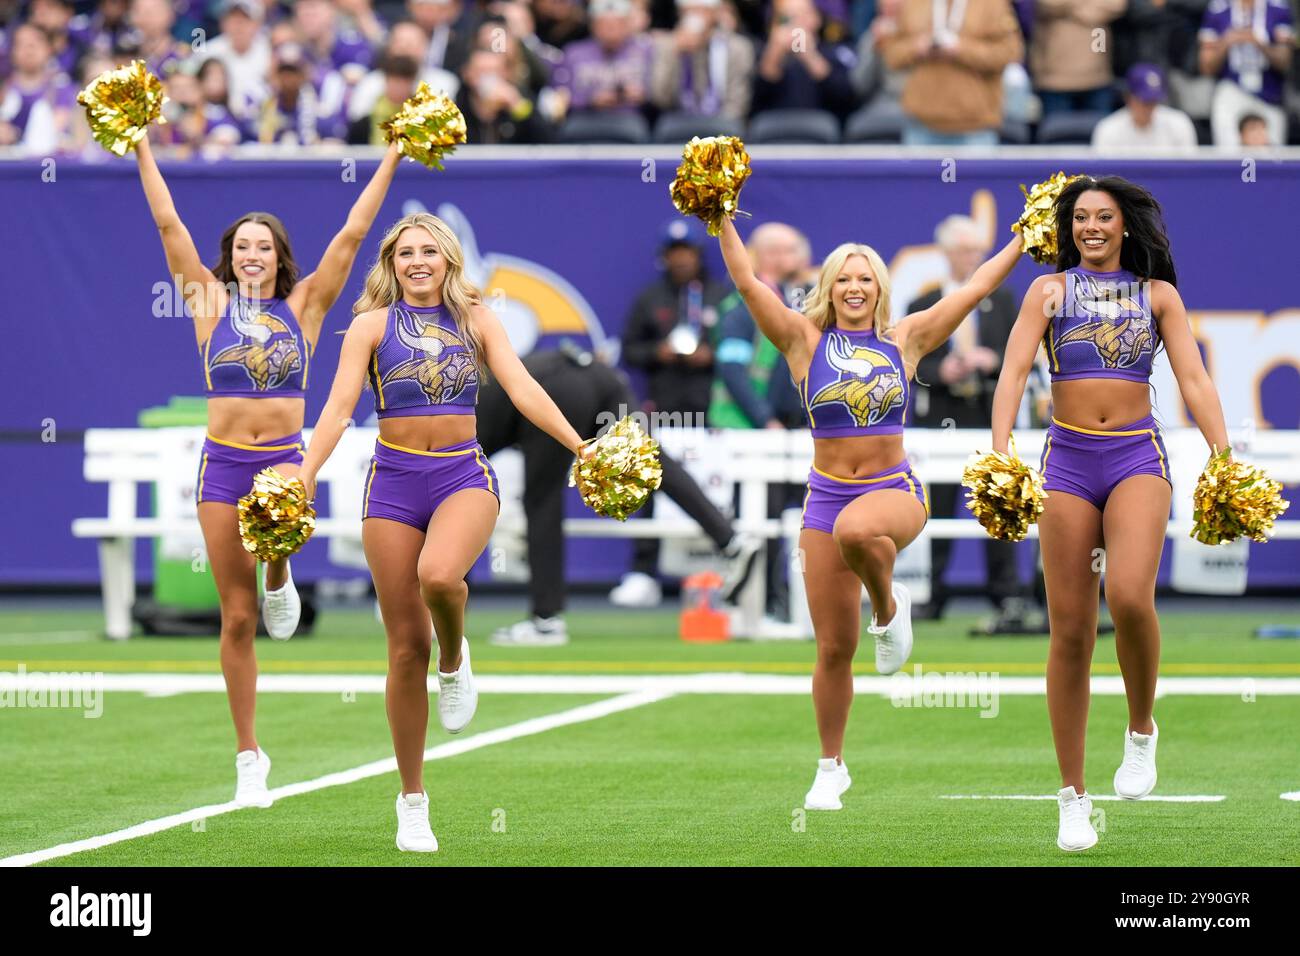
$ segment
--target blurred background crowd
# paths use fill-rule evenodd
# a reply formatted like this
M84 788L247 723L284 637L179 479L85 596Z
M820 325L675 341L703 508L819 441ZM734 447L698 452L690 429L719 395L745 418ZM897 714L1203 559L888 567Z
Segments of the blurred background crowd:
M215 158L250 144L382 143L381 125L422 80L454 97L465 114L471 144L682 142L693 135L736 134L751 142L916 144L1089 143L1108 150L1172 151L1202 145L1244 148L1300 143L1300 89L1292 62L1296 0L410 0L97 0L0 0L0 146L31 155L97 155L74 99L78 88L104 70L141 58L166 84L168 124L153 131L158 147Z

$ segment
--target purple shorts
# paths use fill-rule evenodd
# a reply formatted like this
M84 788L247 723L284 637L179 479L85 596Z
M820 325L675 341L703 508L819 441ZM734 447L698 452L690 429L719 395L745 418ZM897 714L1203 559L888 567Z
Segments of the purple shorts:
M862 495L886 489L901 490L913 496L923 505L928 519L930 511L927 494L923 485L914 475L908 462L904 461L898 465L873 475L852 479L836 477L813 468L809 475L808 489L804 502L801 527L832 533L836 519L846 506Z
M1044 478L1044 487L1047 492L1059 491L1080 497L1102 510L1113 488L1129 477L1147 474L1158 476L1168 481L1167 453L1158 426L1149 414L1143 419L1115 430L1097 431L1066 424L1053 418L1047 432L1040 468Z
M433 451L421 451L391 444L379 437L365 486L362 518L383 518L404 523L425 532L433 514L446 499L458 491L477 488L489 491L499 499L498 479L476 438Z
M254 476L264 468L284 463L302 464L303 437L300 431L292 435L263 444L247 445L219 440L208 434L202 448L196 488L196 503L220 502L234 505L251 490Z

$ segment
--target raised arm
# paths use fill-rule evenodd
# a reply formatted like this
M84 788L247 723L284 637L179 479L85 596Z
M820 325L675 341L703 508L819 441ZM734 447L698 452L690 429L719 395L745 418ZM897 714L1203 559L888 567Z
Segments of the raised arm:
M226 294L209 269L203 264L189 231L179 217L169 190L152 154L148 139L144 136L135 147L141 184L161 237L171 280L181 282L181 292L189 305L195 324L196 337L200 345L206 340L216 319L225 307Z
M1216 388L1205 367L1187 318L1185 307L1176 288L1165 281L1156 280L1151 283L1152 309L1186 408L1202 433L1208 445L1221 451L1230 445L1221 403Z
M1022 249L1022 238L1017 234L998 253L983 263L965 284L924 311L907 316L897 324L895 334L905 363L915 366L919 359L946 342L972 309L1006 279L1019 259Z
M791 358L798 358L803 350L810 350L813 327L806 318L789 308L773 290L755 276L750 256L732 222L725 218L719 237L721 250L729 274L759 329L786 357L792 368L798 363Z
M1061 300L1063 286L1059 275L1045 275L1035 279L1026 294L1019 313L1008 340L994 396L992 411L992 440L993 450L1006 453L1027 380L1049 322Z
M316 424L300 470L300 476L306 485L309 499L314 497L317 474L336 446L346 428L353 423L352 417L365 381L371 355L382 337L386 310L379 309L356 316L345 334L338 365L329 396Z
M400 157L396 144L390 144L376 171L352 207L344 225L329 243L316 270L298 283L290 297L289 304L301 321L306 337L313 342L317 339L325 316L343 290L358 252L375 219L387 193Z
M531 422L577 456L584 455L582 439L549 395L527 370L512 346L500 321L492 311L484 306L474 306L476 323L481 335L485 362L515 407Z

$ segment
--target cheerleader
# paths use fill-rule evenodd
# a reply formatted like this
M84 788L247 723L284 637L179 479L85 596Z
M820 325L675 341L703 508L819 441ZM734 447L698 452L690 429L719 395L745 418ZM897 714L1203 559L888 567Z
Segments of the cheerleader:
M385 235L343 343L337 374L302 464L302 478L313 496L317 475L349 423L362 389L368 382L379 421L379 435L364 487L362 539L377 593L388 642L387 712L402 785L396 801L398 849L405 851L435 852L438 844L429 824L429 803L422 779L428 717L428 678L433 631L437 639L438 715L449 733L462 732L476 712L477 696L464 627L468 589L464 578L489 541L500 508L497 478L477 440L475 408L482 377L488 370L529 420L575 454L586 454L580 437L517 357L498 318L481 303L481 293L466 279L461 244L443 221L425 212L401 218Z
M838 810L851 781L841 753L853 692L852 660L859 641L861 590L865 584L874 611L868 631L874 640L877 671L892 675L906 663L912 647L909 593L892 575L897 554L917 537L929 517L928 499L905 456L902 436L911 380L919 360L947 340L971 311L1008 276L1022 252L1018 235L978 269L964 286L890 328L890 280L885 264L872 247L854 243L841 244L826 259L802 314L794 311L754 275L747 251L730 220L723 221L720 243L729 273L760 329L784 355L801 396L814 439L814 458L804 501L800 542L806 591L817 645L812 692L822 754L805 809Z
M352 208L343 229L330 241L315 272L301 278L285 228L276 216L262 212L248 212L227 228L221 237L218 262L210 269L204 265L144 137L136 147L140 180L162 240L170 274L183 290L194 325L208 403L208 431L197 470L196 495L198 516L221 605L220 657L237 738L235 803L268 808L272 800L266 783L272 761L258 745L254 724L257 671L254 643L258 613L257 560L241 545L236 502L251 489L254 474L270 465L288 476L299 472L308 367L325 318L343 288L356 255L387 193L400 154L391 146ZM297 628L301 606L286 559L264 567L262 615L271 638L287 641Z
M1046 349L1052 383L1053 415L1040 464L1048 497L1038 522L1051 634L1047 667L1047 701L1060 771L1058 848L1083 851L1097 843L1083 772L1091 661L1097 631L1099 578L1104 568L1107 605L1115 625L1115 645L1129 705L1123 759L1113 779L1116 795L1140 800L1155 788L1158 729L1153 717L1160 640L1155 601L1156 576L1166 534L1171 493L1165 447L1151 408L1149 384L1154 354L1164 346L1188 411L1210 445L1225 449L1228 437L1217 393L1202 361L1180 297L1160 206L1149 192L1121 177L1080 178L1064 187L1055 204L1058 243L1057 274L1038 277L1028 290L1008 345L993 405L993 449L1006 453L1014 419L1040 342Z

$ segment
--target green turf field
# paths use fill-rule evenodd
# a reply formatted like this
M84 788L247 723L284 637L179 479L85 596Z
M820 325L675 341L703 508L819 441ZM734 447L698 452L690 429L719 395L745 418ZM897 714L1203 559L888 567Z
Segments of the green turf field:
M425 768L438 854L399 854L393 846L395 771L283 798L270 810L244 809L47 861L49 865L470 865L621 864L1295 865L1300 862L1300 803L1279 798L1300 788L1300 694L1252 694L1252 680L1300 679L1300 642L1251 639L1257 623L1296 623L1277 612L1163 615L1165 677L1232 679L1247 693L1166 697L1156 704L1161 730L1159 795L1222 795L1218 803L1099 802L1101 841L1093 851L1066 855L1055 848L1056 809L1050 801L946 800L953 795L1042 795L1059 786L1043 697L1003 694L994 720L971 708L899 708L879 694L858 695L844 755L855 782L838 814L801 811L818 752L810 698L802 693L685 693L430 761ZM233 790L233 738L223 693L109 692L98 720L73 709L0 709L0 858L34 852L227 800ZM588 612L569 615L571 645L552 649L495 648L485 641L489 632L517 615L471 609L469 624L476 674L624 678L724 673L795 678L810 673L814 648L808 643L689 645L678 640L672 612ZM259 694L259 741L273 759L273 789L392 757L381 694L334 691ZM120 644L99 639L95 613L0 613L0 671L91 671L115 677L218 674L215 640L140 638ZM383 631L368 611L324 611L313 636L281 644L259 639L259 658L266 675L359 675L372 683L384 673ZM990 672L1012 679L1042 675L1045 638L968 639L971 616L917 623L914 660L928 671ZM432 720L429 747L456 741L476 746L473 736L620 696L569 690L543 693L484 693L471 729L452 739ZM1123 697L1096 695L1092 705L1088 775L1090 792L1106 795L1122 751ZM1098 643L1096 675L1118 674L1112 639ZM874 674L868 646L858 671Z

